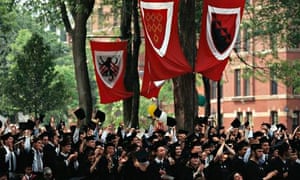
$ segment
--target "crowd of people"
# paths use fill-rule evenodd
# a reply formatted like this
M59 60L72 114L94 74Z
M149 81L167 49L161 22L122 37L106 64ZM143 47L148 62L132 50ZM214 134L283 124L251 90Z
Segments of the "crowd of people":
M167 124L157 126L155 118L151 119L153 122L147 130L131 128L126 128L122 122L115 129L113 125L102 125L97 121L91 121L84 126L80 117L77 121L77 125L67 128L63 122L57 124L53 117L46 126L42 126L38 119L17 125L6 123L2 125L0 134L1 138L0 153L0 180L37 180L41 179L54 180L84 179L91 180L95 179L108 180L173 180L256 180L281 179L300 180L300 161L299 157L300 137L300 130L298 126L291 134L282 123L272 127L269 123L262 123L259 130L253 130L249 123L241 124L237 118L232 121L230 128L216 127L208 124L206 117L196 117L194 121L193 133L182 129L176 129L175 123Z

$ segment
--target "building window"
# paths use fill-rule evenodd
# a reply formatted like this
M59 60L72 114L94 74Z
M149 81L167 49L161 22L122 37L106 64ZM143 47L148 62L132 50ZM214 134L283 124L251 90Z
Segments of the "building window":
M272 124L278 124L278 112L276 111L271 111L271 120Z
M237 117L240 121L241 122L243 123L243 113L241 112L237 112Z
M300 111L294 111L292 117L292 123L293 131L298 125L299 127L300 115Z
M236 69L234 73L235 87L235 96L241 96L241 73L240 69Z
M249 33L247 28L243 29L243 45L242 48L243 46L243 51L249 51L250 46Z
M217 82L215 81L211 81L211 99L216 99L217 97Z
M250 79L248 78L244 78L244 96L250 96Z
M246 112L246 120L245 121L250 123L248 124L252 126L253 124L253 117L252 112Z
M278 87L276 75L271 71L271 95L279 94L278 93Z
M240 39L241 35L240 31L239 30L238 35L235 43L234 50L235 48L236 52L240 52L241 50L241 37Z

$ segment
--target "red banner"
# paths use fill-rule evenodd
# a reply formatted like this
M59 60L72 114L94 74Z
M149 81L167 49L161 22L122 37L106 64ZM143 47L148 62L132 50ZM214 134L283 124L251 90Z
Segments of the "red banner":
M201 35L199 42L199 46L196 63L195 71L201 73L208 78L216 81L220 80L224 69L226 66L231 52L234 47L238 35L240 23L242 16L245 3L245 0L224 1L216 0L204 0L202 20Z
M140 94L145 97L148 98L157 98L159 94L160 90L162 87L164 83L164 80L156 81L151 81L150 78L148 68L146 65L144 68L144 70L142 84L142 86Z
M150 79L154 81L159 80L163 80L172 78L187 73L192 72L192 69L184 55L182 50L180 46L178 34L178 0L141 0L139 1L145 37L145 66L148 66Z
M92 52L93 59L96 78L97 83L100 97L100 102L104 104L106 103L110 103L131 97L134 93L126 91L124 84L124 76L126 63L127 49L127 41L115 42L104 42L90 41L90 44Z

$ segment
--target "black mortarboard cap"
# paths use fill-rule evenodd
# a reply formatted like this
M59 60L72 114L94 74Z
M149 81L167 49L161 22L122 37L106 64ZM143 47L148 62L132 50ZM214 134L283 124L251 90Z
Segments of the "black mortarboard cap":
M259 137L264 136L264 133L260 131L255 131L253 134L253 138L255 138Z
M96 128L96 124L92 121L90 121L87 123L87 127L93 130Z
M138 161L138 162L143 163L148 161L149 160L148 157L148 153L144 150L140 150L136 152L135 155L135 156Z
M70 139L63 139L64 140L60 141L59 145L60 143L61 146L72 145L72 141L71 143Z
M87 136L85 137L86 141L95 140L95 136L93 135L89 136Z
M199 158L199 154L197 153L191 153L190 156L190 158Z
M284 130L285 132L286 128L285 125L281 123L276 125L277 129Z
M208 122L208 117L207 116L201 117L197 117L199 116L195 117L195 121L194 119L196 125L207 124Z
M72 132L65 132L62 134L62 138L65 140L72 140L73 136L72 137Z
M243 141L238 142L235 146L234 146L236 151L238 151L242 149L243 147L248 146L248 144L245 140Z
M241 125L241 123L239 119L237 118L236 118L231 122L231 126L234 128L239 128Z
M111 142L109 142L105 144L105 148L106 148L110 146L116 147L115 146L115 144Z
M256 151L254 150L261 149L262 149L262 147L260 143L254 143L256 144L251 144L250 148L251 146L251 150Z
M154 116L159 118L161 116L162 112L159 108L156 108L153 114L154 114Z
M35 137L35 135L32 139L32 143L35 143L39 141L40 140L42 139L39 137Z
M95 114L95 119L99 119L100 122L104 122L105 120L106 115L105 114L103 111L97 110Z
M276 149L280 152L278 153L282 153L285 152L289 150L289 144L287 142L283 141L280 141L276 143L272 148L272 149L276 150Z
M270 142L268 138L265 136L264 136L260 138L259 141L262 145L264 143L267 142L269 143Z
M86 117L85 114L84 109L80 107L81 108L76 109L74 112L74 113L77 118L77 119L82 120Z
M19 129L21 130L25 130L26 128L26 124L28 123L24 122L19 122ZM1 122L1 121L0 120L0 122Z
M28 120L27 125L27 129L32 130L34 129L35 124L36 123L31 120Z
M26 121L28 122L20 122L19 125L19 129L24 130L33 130L35 125L35 123L31 120Z
M7 140L9 137L13 137L11 133L9 132L7 133L2 135L1 139L3 140Z
M177 134L186 134L187 136L188 132L187 130L179 129L177 132Z
M269 129L271 128L271 125L268 123L263 122L263 123L260 125L265 126Z
M101 141L96 141L96 147L100 147L98 146L104 147L104 143L100 142Z
M171 117L168 116L167 119L167 126L173 127L176 126L177 123L175 118Z

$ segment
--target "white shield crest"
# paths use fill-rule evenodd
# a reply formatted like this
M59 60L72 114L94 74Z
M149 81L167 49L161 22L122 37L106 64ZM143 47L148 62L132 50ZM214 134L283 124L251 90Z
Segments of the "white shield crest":
M213 55L220 61L225 59L230 55L231 51L233 48L238 35L240 22L240 8L217 8L219 7L208 6L208 10L206 20L206 37L208 45ZM234 28L233 37L230 37L230 33L226 32L227 28L220 28L219 31L224 31L221 33L224 33L225 35L220 37L213 34L214 30L215 31L213 23L215 23L213 19L216 14L229 16L230 18L230 15L233 15L232 21L234 22L228 26L234 25L235 27ZM226 43L221 44L222 48L218 47L218 45L215 40L219 41L223 41L220 39L226 38L226 34L229 36L229 37ZM218 23L218 27L220 25L221 27L223 26Z
M119 78L123 68L122 58L123 56L123 51L96 51L95 54L95 58L96 62L95 63L96 65L96 69L97 73L106 86L110 87L108 88L113 88L115 84Z
M145 10L165 10L167 11L166 18L166 22L162 22L165 27L165 29L161 28L163 32L159 33L165 35L163 37L159 36L154 36L150 29L156 28L157 24L151 24L154 26L147 25L150 27L144 27L145 31L151 45L157 54L161 57L163 57L166 53L170 38L172 22L173 13L174 9L173 4L174 6L174 2L145 2L141 1L140 4L142 17L144 18L144 22L147 18L145 16ZM157 47L156 43L154 43L156 38L163 38L161 43L159 46L161 47ZM145 22L144 26L147 26Z

